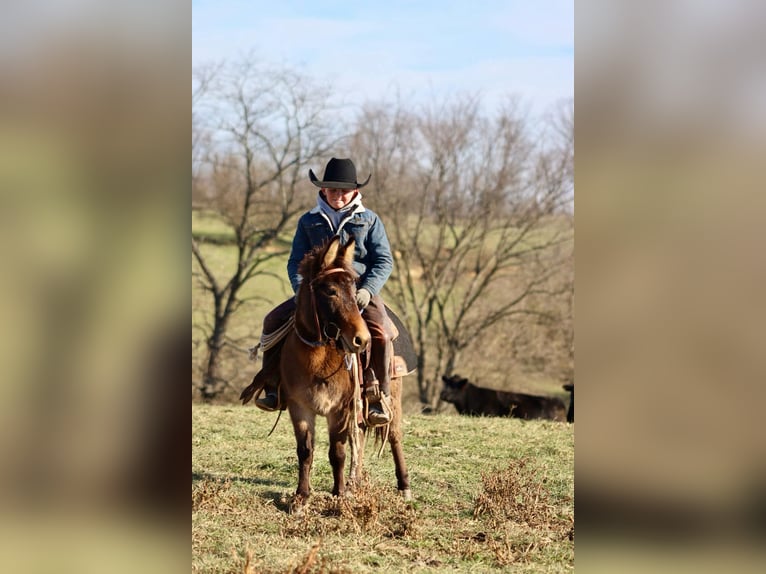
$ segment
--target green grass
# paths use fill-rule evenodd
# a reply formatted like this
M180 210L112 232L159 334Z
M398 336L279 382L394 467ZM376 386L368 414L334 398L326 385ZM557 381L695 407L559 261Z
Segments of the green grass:
M212 212L207 212L192 210L192 233L194 238L198 240L221 244L232 243L235 238L234 232L231 226L226 223L219 215Z
M369 479L354 496L338 500L329 495L333 483L327 455L328 445L325 420L319 417L312 483L313 492L305 511L301 516L288 513L289 502L298 482L295 443L289 418L285 414L271 437L266 437L276 417L249 406L193 406L192 502L192 555L194 572L411 572L570 572L574 565L573 518L574 427L568 424L501 418L472 418L453 415L404 415L404 446L415 501L407 505L397 494L393 463L388 448L379 460L368 447L365 465Z

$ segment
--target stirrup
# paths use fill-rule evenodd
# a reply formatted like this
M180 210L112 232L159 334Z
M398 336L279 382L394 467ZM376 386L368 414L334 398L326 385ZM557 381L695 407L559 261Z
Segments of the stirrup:
M380 393L379 397L374 401L368 401L368 405L367 422L368 426L373 427L381 426L391 423L393 410L390 396ZM379 411L378 409L373 410L373 407L379 407Z
M364 391L365 395L370 402L377 402L382 394L380 390L380 386L377 380L370 382L369 381L365 382L365 386Z
M272 392L267 391L263 397L258 397L254 402L255 405L262 410L269 412L281 410L279 390Z

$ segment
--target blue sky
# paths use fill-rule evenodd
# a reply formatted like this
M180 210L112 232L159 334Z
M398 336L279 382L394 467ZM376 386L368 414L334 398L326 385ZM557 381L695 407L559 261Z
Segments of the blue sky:
M573 97L574 55L574 0L438 0L300 1L192 0L193 64L234 58L250 51L265 62L289 65L340 88L348 101L360 103L366 100L393 99L398 91L406 101L422 101L461 92L480 93L486 105L492 106L510 94L520 95L533 112L540 112L559 99Z

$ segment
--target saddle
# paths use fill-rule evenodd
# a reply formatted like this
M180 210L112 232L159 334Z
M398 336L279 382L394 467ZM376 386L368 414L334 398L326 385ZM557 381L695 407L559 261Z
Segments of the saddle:
M386 310L388 318L388 324L394 349L392 356L393 364L391 370L394 377L403 377L411 374L416 370L417 362L417 357L412 340L406 328L399 317L386 304ZM294 325L294 319L291 315L289 320L277 330L271 333L262 333L259 343L249 349L249 357L251 361L256 361L259 348L263 352L278 346L284 339Z

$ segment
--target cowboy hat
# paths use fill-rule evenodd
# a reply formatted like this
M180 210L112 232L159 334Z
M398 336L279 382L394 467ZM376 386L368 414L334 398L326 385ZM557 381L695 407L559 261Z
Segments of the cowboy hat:
M370 181L371 173L363 183L357 183L356 169L352 160L332 158L326 165L323 178L320 182L313 171L309 168L309 180L316 186L321 188L342 189L356 189L364 187Z

